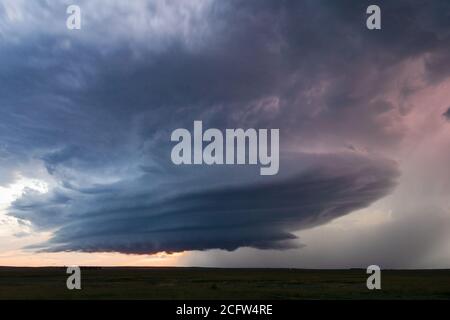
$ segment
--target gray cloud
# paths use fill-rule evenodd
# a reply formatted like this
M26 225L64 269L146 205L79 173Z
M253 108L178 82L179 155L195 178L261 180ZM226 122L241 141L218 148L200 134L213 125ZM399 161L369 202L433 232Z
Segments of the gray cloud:
M0 183L7 184L14 179L12 172L22 170L31 160L40 163L56 182L56 188L45 196L28 191L11 209L9 214L31 221L38 230L56 230L54 237L40 248L47 250L115 251L141 253L215 248L234 249L244 245L262 248L285 248L294 245L293 231L319 224L366 206L388 193L397 175L395 166L374 154L384 154L384 158L399 144L405 132L401 127L405 108L388 100L385 93L404 61L426 56L427 81L434 82L449 76L448 64L448 1L435 1L432 5L422 1L383 1L383 32L369 32L365 27L365 9L370 1L245 1L183 1L183 4L139 1L129 4L122 2L80 1L86 21L79 33L65 31L63 3L34 2L27 7L10 1L0 2L1 51L0 80ZM286 158L288 150L317 145L331 151L313 171L308 155L302 154L282 166L279 177L266 181L254 176L252 169L179 169L170 164L170 132L177 127L189 127L198 119L215 128L254 127L281 128L282 157ZM335 150L350 145L372 151L367 155L333 155ZM28 19L12 20L11 12ZM405 85L405 96L415 90Z
M12 211L15 217L28 220L44 228L59 227L54 237L40 249L52 251L80 250L85 251L115 251L127 253L155 253L159 251L169 251L200 250L216 248L232 250L242 246L261 248L287 248L295 246L293 231L322 224L357 209L363 208L387 194L393 188L397 174L395 164L381 160L370 160L366 158L349 154L345 155L313 157L316 165L300 172L290 171L288 177L247 185L243 182L230 184L226 187L201 188L197 191L183 190L167 192L160 189L144 192L142 187L130 192L128 185L119 185L111 189L95 188L96 192L62 189L48 195L30 194L15 202ZM170 191L179 188L180 181L175 185L166 186ZM293 165L285 164L285 169ZM143 181L150 182L147 176ZM203 186L209 181L202 181ZM308 156L302 155L301 160Z

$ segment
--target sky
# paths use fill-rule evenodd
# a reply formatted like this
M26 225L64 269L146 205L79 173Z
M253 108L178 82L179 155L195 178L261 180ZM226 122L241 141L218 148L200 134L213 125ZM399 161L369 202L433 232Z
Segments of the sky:
M130 0L48 1L0 0L0 265L108 265L333 268L364 267L375 264L383 268L450 268L450 2L446 0L349 1L183 0ZM178 128L192 128L195 120L202 120L204 128L278 128L280 133L280 167L277 175L260 176L258 166L174 165L171 160L171 132ZM67 7L73 3L81 7L82 28L78 30L66 29ZM381 8L382 30L368 30L366 8L373 3Z

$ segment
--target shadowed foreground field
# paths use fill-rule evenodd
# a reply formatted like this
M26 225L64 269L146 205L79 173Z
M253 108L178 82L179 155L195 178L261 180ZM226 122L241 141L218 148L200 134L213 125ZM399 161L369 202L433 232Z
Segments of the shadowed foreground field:
M392 271L382 271L382 290L370 291L366 288L367 275L363 269L341 270L262 269L221 269L199 268L81 268L82 290L66 290L66 268L20 268L0 267L0 299L450 299L450 270Z

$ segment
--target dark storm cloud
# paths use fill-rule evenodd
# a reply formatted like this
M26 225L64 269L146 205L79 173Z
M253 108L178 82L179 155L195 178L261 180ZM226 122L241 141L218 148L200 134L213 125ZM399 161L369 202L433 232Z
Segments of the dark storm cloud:
M388 193L393 186L397 174L395 164L380 160L373 160L348 154L339 156L323 156L314 158L315 165L300 173L293 171L291 175L273 181L206 189L202 187L199 191L181 190L175 194L158 190L137 193L127 191L128 186L122 186L103 192L91 193L84 191L75 194L67 191L43 196L30 194L15 202L13 209L14 215L45 228L56 226L60 227L49 242L38 248L51 251L117 251L125 253L155 253L161 251L203 250L217 248L232 250L243 246L278 249L295 246L293 231L322 224L355 210L364 207ZM177 183L170 190L179 188Z
M307 155L297 156L297 166L282 167L279 179L263 181L253 178L251 170L242 169L234 179L227 170L216 170L207 175L199 169L178 169L170 164L170 131L180 127L191 128L193 120L203 120L207 126L217 128L254 127L281 128L282 158L284 149L316 143L326 146L344 147L354 145L369 150L395 146L403 132L385 129L400 126L403 109L386 100L383 95L400 62L427 54L427 73L431 82L449 75L448 69L440 68L448 59L448 1L380 1L383 11L383 32L369 32L365 27L367 1L206 1L202 10L191 9L186 1L160 11L150 4L128 11L126 4L118 2L104 8L90 1L83 4L87 23L79 33L65 31L61 4L33 3L33 10L44 17L53 16L58 24L47 27L38 19L37 25L2 25L0 59L0 151L9 156L0 162L11 171L31 159L40 161L57 183L56 189L45 195L29 192L14 204L9 214L32 221L37 229L58 230L47 245L46 250L115 251L139 253L214 248L234 249L240 246L283 247L291 245L292 231L325 222L368 205L389 192L396 174L391 164L365 156L344 158L334 167L329 162L310 171L305 166ZM150 21L155 17L165 17L155 30L143 21ZM189 6L184 13L177 11L177 5ZM210 185L214 191L202 190L198 185ZM350 171L344 164L355 161L355 167ZM0 12L3 21L8 21L6 9Z

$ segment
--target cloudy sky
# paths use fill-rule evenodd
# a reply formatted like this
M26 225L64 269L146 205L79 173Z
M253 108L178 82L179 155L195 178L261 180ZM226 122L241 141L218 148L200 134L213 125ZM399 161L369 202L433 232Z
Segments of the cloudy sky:
M121 1L117 0L53 1L0 0L0 265L169 265L338 268L376 265L399 268L450 268L450 2L446 0L376 1L382 11L382 30L366 29L366 8L375 1L326 0L277 1L245 0ZM192 128L194 120L202 120L204 128L280 128L280 170L276 176L260 176L256 166L175 166L171 161L171 132L178 128ZM81 6L82 30L66 29L66 7L72 4Z

